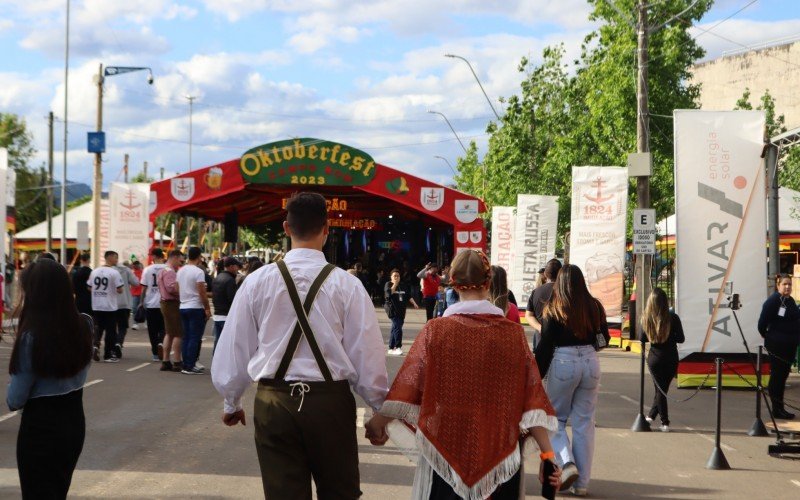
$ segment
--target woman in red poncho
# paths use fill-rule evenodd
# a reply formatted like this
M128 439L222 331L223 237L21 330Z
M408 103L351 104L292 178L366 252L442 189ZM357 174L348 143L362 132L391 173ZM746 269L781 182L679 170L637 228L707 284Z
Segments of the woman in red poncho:
M470 250L459 253L452 262L451 279L461 298L460 302L447 308L443 317L428 322L415 340L396 378L381 410L367 425L367 437L377 445L385 441L387 424L393 419L400 419L416 427L416 442L420 453L412 498L422 500L456 499L518 499L522 485L520 437L532 437L540 447L542 460L554 458L548 432L558 429L555 414L544 390L536 363L528 345L522 326L505 319L503 311L487 301L492 269L484 253ZM546 480L558 488L561 474L558 470Z

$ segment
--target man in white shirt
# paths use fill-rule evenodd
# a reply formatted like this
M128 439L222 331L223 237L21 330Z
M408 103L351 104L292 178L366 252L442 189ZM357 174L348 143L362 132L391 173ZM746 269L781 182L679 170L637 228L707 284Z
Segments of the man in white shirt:
M177 273L177 280L180 299L180 312L184 335L182 347L183 368L181 373L192 375L205 373L202 368L195 366L199 355L200 345L207 321L211 316L211 310L207 294L205 274L198 264L201 258L201 250L197 247L190 247L188 251L188 264L182 267Z
M140 282L128 265L120 265L117 258L113 266L119 273L123 281L123 290L118 299L117 324L117 339L116 354L118 358L122 358L122 350L130 321L132 302L131 286L139 286Z
M96 323L94 357L95 361L99 361L99 351L100 341L105 331L104 350L104 362L119 362L115 347L117 343L117 326L118 296L123 293L124 282L118 271L113 267L118 259L118 254L113 251L107 251L104 256L106 264L92 271L86 284L91 294L93 316Z
M253 381L259 381L254 410L255 437L265 495L269 498L311 498L311 478L315 481L318 498L360 498L355 403L350 386L376 411L381 407L388 388L382 338L372 302L358 278L326 263L322 249L328 234L325 199L316 193L296 193L287 203L287 219L282 226L293 243L282 264L264 266L250 275L236 294L215 352L212 367L212 381L224 399L223 423L230 426L246 422L240 396ZM298 305L309 312L297 317Z
M153 361L161 361L163 353L163 348L162 344L165 331L164 319L160 307L161 295L158 287L157 278L160 271L166 267L164 260L164 252L159 248L154 248L151 253L153 259L153 263L145 268L142 273L141 283L143 287L142 294L142 299L146 313L146 319Z

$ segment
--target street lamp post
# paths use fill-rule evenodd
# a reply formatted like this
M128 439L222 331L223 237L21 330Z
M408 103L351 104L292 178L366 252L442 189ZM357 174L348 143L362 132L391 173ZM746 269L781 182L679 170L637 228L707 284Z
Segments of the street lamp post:
M97 268L100 264L100 213L102 189L102 152L95 152L93 183L93 194L92 199L94 218L91 241L91 251L92 267ZM103 86L106 77L137 71L144 70L148 71L148 83L152 85L154 81L151 68L147 67L123 67L109 66L104 69L101 62L98 73L95 77L98 92L97 103L97 131L101 133L103 122ZM63 194L62 197L62 208L65 204ZM62 216L65 221L66 215L63 211ZM63 243L62 245L62 256L64 251Z
M442 113L437 111L429 110L428 113L440 115L444 119L466 154L468 152L466 148L447 117Z
M454 176L457 175L456 172L451 163L448 159L442 156L436 155L434 157L442 160L446 163L452 172L453 172Z
M69 63L69 37L70 15L70 0L66 1L66 24L65 47L65 67L64 90L64 125L63 148L62 182L61 189L61 201L60 199L62 221L60 245L60 261L63 266L67 266L66 239L66 195L67 173L68 139L68 85Z
M192 169L192 156L193 122L193 101L198 97L186 94L185 97L189 102L189 171L193 170Z
M461 60L465 62L468 66L485 97L496 117L499 122L500 117L487 93L486 92L481 82L473 68L471 64L468 60L461 56L453 54L445 54L445 57L452 58L456 58Z

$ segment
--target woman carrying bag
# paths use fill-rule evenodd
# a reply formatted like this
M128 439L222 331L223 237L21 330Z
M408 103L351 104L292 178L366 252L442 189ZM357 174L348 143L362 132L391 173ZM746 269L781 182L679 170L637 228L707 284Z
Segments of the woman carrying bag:
M25 269L21 276L22 299L18 316L18 334L12 352L9 370L11 377L7 395L7 403L10 410L23 410L17 443L17 461L23 499L62 499L67 497L72 476L82 449L85 433L85 424L82 395L92 355L92 325L89 317L78 312L66 270L55 261L40 259Z

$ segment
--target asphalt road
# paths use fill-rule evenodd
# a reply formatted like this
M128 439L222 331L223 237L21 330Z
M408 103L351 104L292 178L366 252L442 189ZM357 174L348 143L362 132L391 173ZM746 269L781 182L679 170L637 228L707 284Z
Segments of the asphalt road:
M220 421L222 404L208 377L158 372L159 364L149 362L149 345L143 330L128 333L124 359L117 365L97 363L91 368L84 397L88 433L69 496L76 498L193 498L216 499L263 498L251 426L227 428ZM670 406L673 433L632 433L629 429L638 411L638 355L607 349L600 354L603 376L597 418L597 432L594 471L589 490L592 498L625 498L748 499L774 497L793 498L800 496L800 461L768 457L766 448L774 439L747 437L746 432L753 420L754 394L748 391L725 391L723 401L723 451L734 470L713 472L704 468L713 447L714 391L702 391L690 401ZM387 500L409 498L415 466L394 446L374 447L359 436L363 498ZM0 498L20 498L14 451L20 416L0 410ZM410 311L406 326L407 346L423 323L424 311ZM786 397L800 401L800 375L792 374ZM0 344L0 365L6 366L11 352L10 338ZM210 367L211 343L209 327L200 360ZM538 498L538 482L533 475L527 475L528 498ZM386 357L391 379L402 362L402 358ZM378 309L384 336L388 340L389 323ZM692 391L672 389L671 395L685 399ZM538 460L528 460L527 471L538 470ZM646 401L652 400L652 387L648 378ZM9 376L2 369L0 384L5 387ZM359 418L368 415L359 399ZM244 399L252 401L253 389Z

